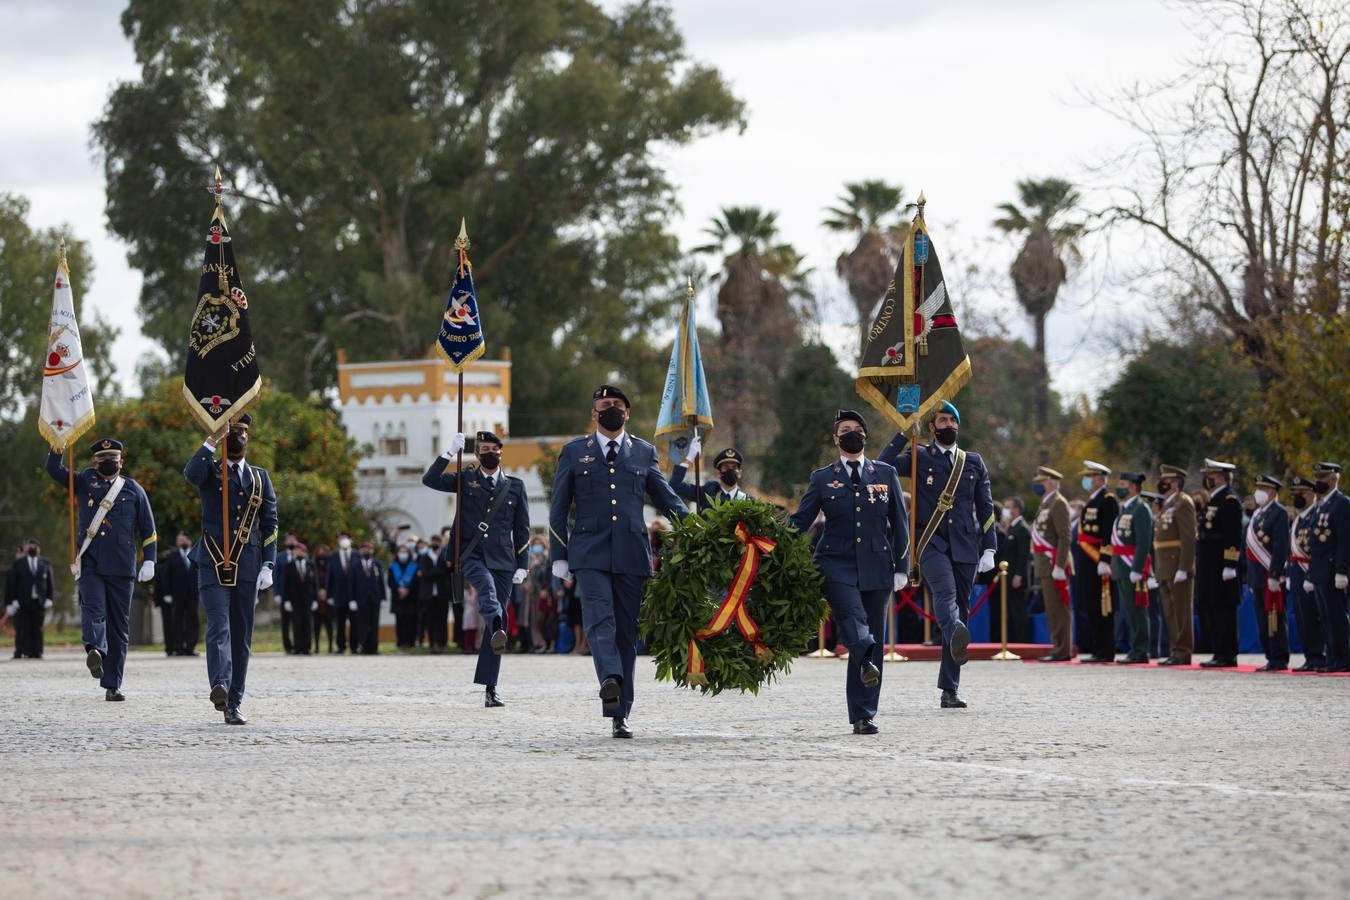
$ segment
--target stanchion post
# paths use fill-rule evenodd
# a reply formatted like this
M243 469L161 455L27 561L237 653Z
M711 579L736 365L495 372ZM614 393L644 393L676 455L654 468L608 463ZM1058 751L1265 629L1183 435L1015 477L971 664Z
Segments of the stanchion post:
M890 650L882 657L885 662L906 662L909 658L899 653L898 628L898 610L895 602L896 592L892 592L889 599L889 607L887 619L890 635Z
M824 622L822 621L818 629L818 645L817 650L807 654L807 658L832 658L836 655L825 647L825 637Z
M991 658L995 660L1019 660L1020 656L1008 650L1007 626L1008 622L1008 599L1007 595L1008 565L1006 560L999 563L1001 623L1001 650Z

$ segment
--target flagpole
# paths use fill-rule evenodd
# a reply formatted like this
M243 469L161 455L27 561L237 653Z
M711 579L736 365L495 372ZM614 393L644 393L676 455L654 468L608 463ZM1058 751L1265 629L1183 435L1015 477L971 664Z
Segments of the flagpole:
M76 543L76 510L74 480L74 448L73 443L68 446L68 498L70 543L72 566L77 562L76 554L77 550Z
M917 416L912 426L910 441L911 456L910 477L911 494L909 534L911 569L913 573L920 573L920 561L913 556L917 551L917 512L918 444L921 426ZM922 191L917 202L916 223L922 218L926 199ZM924 620L924 644L931 643L931 622L925 615ZM906 350L911 354L910 359L915 362L915 370L917 374L917 339ZM913 227L911 227L911 236L906 248L912 253L914 244ZM913 284L902 286L913 294ZM928 593L924 591L926 610ZM915 303L919 302L920 297L915 296ZM920 266L920 277L922 280L922 266Z
M226 429L222 438L220 467L222 524L222 542L223 568L227 573L231 567L228 501L228 449L229 423L227 410L226 415ZM229 295L228 278L224 270L223 255L224 241L222 232L221 239L217 242L218 252L218 287L222 300ZM222 173L217 164L215 172L215 184L216 212L220 217L223 232L225 225L221 209L222 185Z
M454 527L455 541L454 563L456 572L460 574L459 583L463 584L462 572L460 568L460 560L462 540L462 500L464 495L462 478L463 446L456 453L456 494ZM457 432L462 434L464 429L463 409L464 383L463 369L459 368L457 372ZM460 232L455 241L455 246L459 253L459 264L461 268L466 264L467 252L470 243L467 235L466 222L462 218Z

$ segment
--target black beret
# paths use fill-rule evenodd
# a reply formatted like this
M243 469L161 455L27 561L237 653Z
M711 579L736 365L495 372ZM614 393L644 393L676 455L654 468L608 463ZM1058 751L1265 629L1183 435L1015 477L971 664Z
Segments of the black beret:
M242 425L250 428L253 420L252 414L246 413L231 424L234 425Z
M867 423L860 413L856 411L848 409L839 409L836 415L835 422L836 427L841 421L854 421L861 425L865 432L867 429Z
M503 444L502 440L494 433L489 431L479 431L476 435L476 441L478 444L487 443L491 443L499 445Z
M713 461L714 468L718 467L723 461L733 461L739 465L743 466L744 462L743 455L735 448L729 447L724 449L716 455Z
M108 439L101 439L90 446L90 455L96 455L103 452L116 451L120 452L124 449L122 443L116 440Z
M620 388L606 384L596 388L593 394L593 401L608 398L617 398L622 400L627 407L631 408L631 403L625 393Z
M1131 482L1138 486L1142 486L1146 476L1140 472L1121 472L1118 479Z

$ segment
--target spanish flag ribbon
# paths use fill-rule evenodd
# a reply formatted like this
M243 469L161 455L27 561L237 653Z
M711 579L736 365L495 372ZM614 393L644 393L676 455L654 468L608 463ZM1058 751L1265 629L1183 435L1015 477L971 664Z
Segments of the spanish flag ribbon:
M1285 607L1283 591L1272 591L1267 587L1264 597L1264 604L1267 616L1268 635L1273 636L1277 633L1279 620L1284 614Z
M756 657L762 662L772 658L772 653L760 640L759 626L754 622L746 608L746 602L757 575L760 555L772 552L776 547L776 541L760 536L753 536L744 522L739 522L734 530L737 540L744 545L742 560L722 603L708 625L696 632L689 642L687 672L689 684L705 685L704 664L697 642L707 639L722 632L734 622L746 640L753 644Z

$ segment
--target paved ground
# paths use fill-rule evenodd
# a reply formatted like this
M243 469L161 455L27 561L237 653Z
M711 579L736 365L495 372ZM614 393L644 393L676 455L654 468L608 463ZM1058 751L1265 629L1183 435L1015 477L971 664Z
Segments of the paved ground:
M419 893L644 896L818 895L827 891L934 896L1350 896L1350 680L973 662L966 674L969 711L937 710L934 663L888 666L879 737L853 737L844 718L841 663L802 659L786 681L758 696L709 699L646 679L639 685L634 742L612 741L599 714L588 658L509 657L504 664L505 710L483 710L466 657L256 657L245 728L226 728L206 702L205 661L138 655L131 660L125 704L105 704L77 654L53 653L45 662L0 661L0 896L69 895L363 896Z

